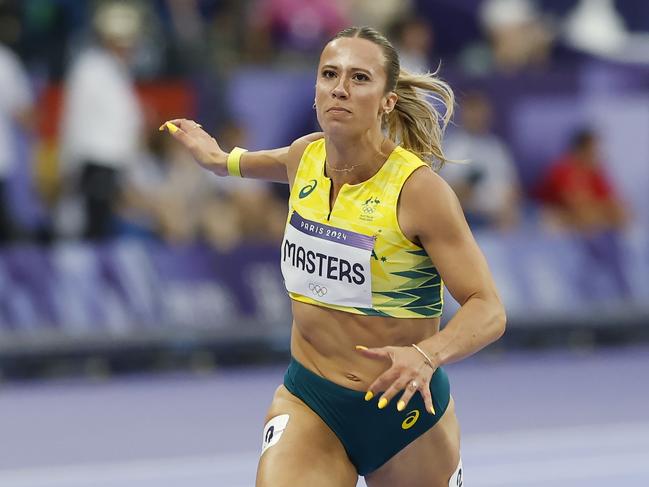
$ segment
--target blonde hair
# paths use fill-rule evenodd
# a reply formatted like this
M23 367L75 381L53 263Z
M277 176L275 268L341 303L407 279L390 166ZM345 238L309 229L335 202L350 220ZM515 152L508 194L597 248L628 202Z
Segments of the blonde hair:
M371 27L350 27L338 33L332 40L344 37L356 37L368 40L382 48L385 58L386 83L385 92L393 91L399 96L393 111L384 117L383 124L390 138L438 170L448 161L443 151L442 140L446 127L452 118L454 107L454 94L449 85L438 77L436 73L414 74L401 69L397 51L383 35ZM441 105L445 111L442 115L436 105Z

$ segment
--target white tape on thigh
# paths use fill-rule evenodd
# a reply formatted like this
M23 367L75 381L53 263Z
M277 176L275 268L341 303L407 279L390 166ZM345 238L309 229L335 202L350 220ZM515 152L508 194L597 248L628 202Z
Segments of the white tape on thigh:
M456 469L450 478L448 485L450 487L463 487L463 477L462 462L461 457L458 464Z
M272 418L268 421L264 428L262 448L261 455L270 447L276 444L281 437L285 429L289 419L289 414L283 414Z

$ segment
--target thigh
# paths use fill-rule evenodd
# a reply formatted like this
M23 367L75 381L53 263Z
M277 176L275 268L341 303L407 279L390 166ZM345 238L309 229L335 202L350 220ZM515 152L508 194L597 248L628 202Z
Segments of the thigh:
M342 445L336 436L315 412L310 409L298 398L292 395L283 385L276 392L266 418L264 437L265 449L260 458L257 474L256 487L293 487L299 485L306 485L310 487L355 487L358 479L356 469L351 463ZM288 415L288 420L284 426L285 417L282 415ZM274 421L276 428L269 430ZM282 429L280 437L276 437Z
M388 487L397 485L401 487L449 487L449 480L457 468L460 458L460 433L454 407L454 402L452 398L442 418L431 429L411 443L377 470L365 478L369 487Z

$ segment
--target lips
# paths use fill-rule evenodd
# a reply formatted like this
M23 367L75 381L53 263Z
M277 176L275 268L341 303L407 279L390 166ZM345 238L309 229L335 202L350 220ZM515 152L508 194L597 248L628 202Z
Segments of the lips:
M351 111L347 109L342 107L336 106L337 107L332 107L327 110L327 112L342 112L351 113Z

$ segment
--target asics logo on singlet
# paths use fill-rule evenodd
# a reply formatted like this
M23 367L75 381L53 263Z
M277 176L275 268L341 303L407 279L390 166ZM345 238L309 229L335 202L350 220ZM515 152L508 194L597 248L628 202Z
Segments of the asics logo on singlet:
M302 199L310 195L315 189L317 185L317 180L313 179L308 182L310 183L306 185L300 190L299 194L299 198Z
M319 297L324 297L327 293L327 288L318 284L314 283L309 283L309 288L313 294Z

